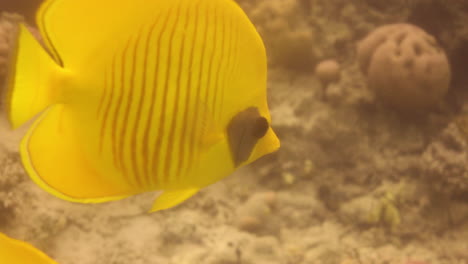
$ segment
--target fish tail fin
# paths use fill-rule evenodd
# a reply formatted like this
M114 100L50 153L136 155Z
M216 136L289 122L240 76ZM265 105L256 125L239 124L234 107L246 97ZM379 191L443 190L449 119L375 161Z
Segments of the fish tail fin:
M54 74L59 72L61 68L55 62L27 28L21 24L18 29L17 34L17 41L11 53L9 61L10 65L5 89L2 95L6 116L12 128L17 128L57 101L56 93L52 89L50 83Z

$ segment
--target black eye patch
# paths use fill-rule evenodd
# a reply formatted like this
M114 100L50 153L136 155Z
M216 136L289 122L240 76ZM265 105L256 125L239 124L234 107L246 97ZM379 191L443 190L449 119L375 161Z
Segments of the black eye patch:
M252 131L252 135L257 138L259 139L265 136L266 132L268 131L269 125L268 121L263 117L261 116L254 120Z
M258 108L254 107L250 107L239 113L233 117L228 125L227 130L229 145L234 164L237 167L243 162L247 161L259 139L265 136L269 128L269 124L266 118L260 115Z

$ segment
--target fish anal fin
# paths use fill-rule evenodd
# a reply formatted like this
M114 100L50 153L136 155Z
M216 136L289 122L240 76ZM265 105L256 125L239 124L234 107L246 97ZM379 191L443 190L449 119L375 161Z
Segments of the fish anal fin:
M158 197L157 198L149 212L153 212L168 209L177 205L183 202L197 193L200 190L197 188L189 188L191 189L173 190L169 191L165 191Z

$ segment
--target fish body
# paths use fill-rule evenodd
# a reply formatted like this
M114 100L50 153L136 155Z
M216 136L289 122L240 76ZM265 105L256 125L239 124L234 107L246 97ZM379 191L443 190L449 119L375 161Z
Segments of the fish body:
M56 264L56 262L51 259L46 255L31 245L25 242L11 238L0 232L0 263L17 264Z
M269 125L271 121L266 98L266 57L263 42L252 24L237 4L231 0L50 0L45 2L38 13L37 22L45 41L47 52L34 39L24 26L20 26L6 97L8 119L14 129L40 113L21 144L22 161L30 177L47 191L61 198L74 202L95 203L119 199L146 191L161 190L165 191L154 203L153 211L171 207L190 197L200 189L225 177L237 169L279 148L279 141Z

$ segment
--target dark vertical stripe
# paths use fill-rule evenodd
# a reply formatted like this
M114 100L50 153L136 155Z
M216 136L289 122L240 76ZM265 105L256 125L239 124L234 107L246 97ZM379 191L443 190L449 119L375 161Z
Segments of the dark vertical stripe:
M108 98L109 88L107 72L105 72L104 81L104 88L103 86L101 97L98 104L97 113L97 119L100 119L101 113L101 112L104 108L105 103L107 98Z
M229 22L227 26L226 27L225 34L226 34L230 35L227 41L227 46L225 50L226 54L228 55L227 57L227 61L223 78L224 78L223 86L220 92L220 95L218 111L220 116L222 115L224 111L223 107L226 89L228 89L230 81L229 77L231 76L229 71L232 67L233 61L233 40L234 36L233 23L233 18L231 13L227 14L226 13L226 18Z
M173 109L173 118L170 119L171 124L168 132L167 139L167 147L165 151L165 155L161 158L165 161L163 163L161 159L161 161L164 166L163 169L164 182L169 182L170 174L171 154L174 146L174 142L173 138L175 131L175 124L177 120L176 110L178 106L178 99L180 88L178 84L174 87L175 91L175 95L173 99L174 106ZM172 74L176 74L176 79L180 76L180 72L181 68L180 63L180 55L178 56L174 56L175 60L173 62L173 46L175 33L179 25L180 13L180 6L178 5L174 16L176 19L172 28L170 38L168 43L170 43L169 48L168 54L170 58L168 65L170 70L166 72L166 85L164 90L166 95L171 88L170 83L171 78ZM178 69L175 68L179 65Z
M207 48L208 38L209 19L207 14L209 14L208 9L203 12L205 19L205 24L202 41L200 45L202 45L201 49L198 79L198 84L195 91L196 97L194 103L194 114L192 120L191 126L192 130L192 133L190 133L189 150L189 156L192 157L189 166L193 164L195 157L194 156L195 152L195 148L199 148L201 140L200 139L200 134L198 133L200 121L203 121L200 115L200 106L202 83L203 76L204 60ZM197 26L201 29L201 24Z
M133 101L134 91L132 85L134 81L136 64L136 58L133 58L131 64L127 64L131 67L129 68L124 66L123 74L125 74L125 71L130 71L130 75L127 83L123 83L124 90L127 90L127 99L123 114L124 115L122 124L120 128L119 144L118 147L119 159L123 169L126 173L125 156L125 141L129 126L128 123L129 115L131 110L131 106ZM122 54L124 62L127 55L128 49ZM131 37L128 42L128 47L131 45L132 39ZM137 45L135 41L135 48Z
M114 57L112 72L113 77L113 81L115 84L115 89L118 94L115 102L113 102L114 109L114 113L110 115L111 120L112 124L111 133L111 141L112 153L114 164L116 168L120 168L117 158L117 142L116 144L117 139L116 135L117 129L117 116L119 108L119 106L121 102L123 97L122 90L122 86L121 82L117 81L116 70L117 72L117 56Z
M126 174L126 169L120 158L121 157L120 150L118 143L117 133L118 127L118 121L119 117L122 113L122 103L125 91L125 67L126 63L125 56L130 45L130 41L128 41L122 53L120 69L120 92L119 97L117 101L113 117L112 136L112 142L114 157L114 162L117 168L121 169L123 174ZM122 124L123 127L126 124Z
M130 135L130 147L129 145L130 152L130 158L132 166L134 178L139 186L143 184L141 176L138 169L137 156L137 135L139 122L142 109L142 101L144 96L145 88L144 86L145 82L145 75L146 65L145 63L142 69L143 76L142 77L142 84L140 88L140 96L138 101L136 104L137 109L136 111L135 120L132 133ZM138 52L139 45L141 41L141 36L143 32L143 27L138 34L135 41L135 46L133 52L133 64L131 80L129 89L131 90L131 98L135 97L133 95L138 88L137 83L137 79L135 76L137 68ZM146 58L147 49L144 52L144 57ZM132 125L128 124L129 131ZM131 102L136 101L136 99Z
M239 56L240 50L239 46L240 34L240 27L239 23L236 23L234 49L233 51L234 55L233 54L234 59L232 71L232 78L234 78L236 77L235 73L236 74L239 69L238 70L239 60Z
M225 68L225 53L226 31L225 33L226 25L225 27L226 14L223 13L220 20L215 24L221 24L220 35L220 42L221 46L217 50L220 55L217 62L216 68L216 72L214 78L214 91L212 105L211 107L213 112L212 117L216 123L218 121L217 119L219 116L219 111L217 107L217 102L219 95L219 91L224 88L220 81L222 79L220 76L221 70Z
M139 124L143 121L143 118L140 118L141 113L143 104L144 104L148 89L147 84L147 79L149 76L147 73L150 45L151 36L152 36L156 22L150 28L146 38L145 45L145 49L143 54L144 58L142 72L142 80L140 97L138 105L139 106L137 111L132 140L132 145L136 146L136 141L138 128ZM148 128L151 123L147 124L147 126L144 131L144 135L142 143L142 148L141 152L135 152L134 155L142 153L142 170L143 175L141 181L143 184L148 185L147 176L148 171L147 168L147 162L148 160L146 156L148 151L148 134L149 136ZM154 91L155 87L150 87L151 93L151 97L149 98L150 102L154 96ZM152 109L147 114L149 119Z
M180 60L174 64L179 66L177 70L176 78L174 102L173 111L173 116L168 136L168 144L166 152L165 169L165 173L166 177L171 175L170 167L175 167L177 172L180 172L181 162L181 155L184 155L180 152L174 156L174 150L177 145L175 139L177 124L180 120L179 115L179 111L180 93L183 88L181 79L184 65L183 64L185 59L186 53L184 48L184 44L186 39L182 39L180 44L179 53L178 51L179 56L175 56ZM183 29L187 29L188 25L189 17L187 11L184 15L186 22ZM179 19L181 17L180 12L180 8L178 8L176 14ZM179 145L181 145L181 141L179 137L177 141ZM180 26L179 25L176 20L176 27ZM182 105L181 107L186 107L186 105ZM185 10L189 10L188 6ZM183 137L183 134L180 135ZM177 174L174 176L177 177ZM174 69L175 72L175 66Z
M108 99L103 111L102 122L100 131L99 144L99 149L100 153L102 153L103 147L105 140L106 125L107 123L109 111L113 100L114 78L114 73L113 68L111 68L111 76L109 76L109 70L107 69L105 73L105 89L108 90L107 99ZM112 62L112 67L115 67L114 66L115 60L115 56Z
M182 167L188 168L187 159L191 160L191 153L186 153L187 147L187 142L189 135L195 132L188 130L188 125L189 121L188 118L188 114L190 109L190 102L192 95L192 70L194 66L194 48L196 44L197 32L199 20L198 22L198 8L194 7L193 16L194 19L193 23L194 27L192 38L193 38L192 43L190 43L190 50L188 56L189 60L188 65L189 69L187 73L188 76L185 101L184 103L185 109L182 120L182 126L181 130L183 134L179 147L179 151L181 159L181 165L177 167L176 176L180 179L185 172L187 171L183 170L182 172ZM196 5L200 3L197 1ZM189 21L187 18L187 22Z
M157 138L155 146L155 150L153 154L153 170L154 174L161 172L160 167L163 163L161 157L161 152L162 148L161 146L164 139L164 128L166 120L167 96L168 95L170 71L171 63L172 47L171 43L175 30L175 24L170 34L170 39L168 47L168 56L165 64L168 68L166 72L165 82L162 88L162 104L160 110L159 119L158 117L159 126L158 131L156 135ZM172 14L172 10L169 10L167 18L162 28L164 29L168 29L167 25L169 20L170 15ZM164 175L158 175L158 179L163 183L166 176ZM158 164L160 160L161 164Z
M231 20L233 25L231 31L232 31L232 35L231 46L230 52L232 59L230 63L230 67L227 70L228 78L227 76L226 80L228 83L227 87L232 88L230 89L235 89L235 87L232 87L231 83L236 81L232 79L236 77L236 71L238 62L239 44L239 23L235 21L236 17L234 14ZM228 94L232 96L232 91Z
M150 143L149 136L153 121L153 113L157 99L157 93L158 89L157 84L158 78L159 66L161 51L161 45L162 35L164 31L164 27L162 27L157 37L156 48L157 48L155 58L154 56L155 63L155 67L153 84L150 88L151 92L150 97L150 106L149 111L147 116L146 125L144 132L143 141L143 150L142 152L145 166L144 166L146 178L146 182L153 182L151 181L155 176L155 170L151 171L149 167L150 165L150 156L149 151ZM158 20L153 24L149 35L152 35L162 16L158 16ZM170 16L167 15L163 25L167 25L168 20ZM153 168L157 166L157 161L153 159ZM160 135L156 134L156 142L158 139ZM148 41L147 45L151 44ZM154 145L158 145L157 143Z
M214 109L210 108L211 104L210 103L210 97L216 88L213 84L214 82L213 69L215 56L218 48L218 38L219 38L217 30L217 16L218 16L216 8L209 14L213 16L213 24L212 28L213 30L213 34L211 42L214 43L212 52L209 56L208 68L206 73L208 82L205 92L203 101L205 105L205 107L209 112L203 114L207 115L203 118L211 123L213 122L213 118L212 114ZM215 8L217 6L215 3ZM204 137L207 135L203 135ZM206 132L206 130L203 131ZM207 125L209 124L204 124Z

